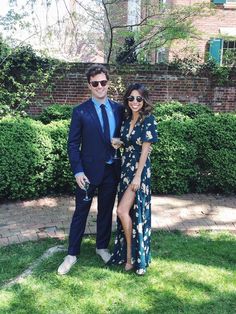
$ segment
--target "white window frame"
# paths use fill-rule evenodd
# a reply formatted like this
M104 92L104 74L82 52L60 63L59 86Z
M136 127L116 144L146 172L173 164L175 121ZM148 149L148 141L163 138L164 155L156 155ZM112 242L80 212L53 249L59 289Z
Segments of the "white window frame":
M166 62L168 58L167 53L168 55L168 51L167 48L161 47L163 48L158 48L155 53L155 63Z
M224 53L225 51L229 51L231 50L235 51L235 55L236 53L236 39L234 40L224 40L223 38L221 53L221 65L224 65ZM229 43L229 42L233 42L234 47L232 48L226 47L228 48L224 48L224 46L226 42Z
M223 8L230 9L236 9L236 0L226 0L226 1L223 6L225 7Z

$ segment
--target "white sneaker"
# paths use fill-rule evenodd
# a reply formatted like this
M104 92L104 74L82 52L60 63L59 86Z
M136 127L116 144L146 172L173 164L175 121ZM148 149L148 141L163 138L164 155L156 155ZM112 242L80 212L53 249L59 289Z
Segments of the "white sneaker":
M136 272L137 275L141 276L145 275L146 271L145 269L137 269Z
M76 256L68 255L64 258L64 259L63 263L59 266L58 270L58 274L61 275L63 275L69 272L72 266L76 263L77 259L77 257Z
M105 263L105 264L110 260L111 256L111 255L108 250L109 249L97 249L96 247L96 254L97 254L102 258Z

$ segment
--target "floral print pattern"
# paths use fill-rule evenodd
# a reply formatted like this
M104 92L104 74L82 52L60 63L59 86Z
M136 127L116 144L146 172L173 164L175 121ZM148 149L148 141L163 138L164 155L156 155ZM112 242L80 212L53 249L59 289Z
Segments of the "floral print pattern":
M149 156L142 172L140 189L136 193L135 201L130 213L132 221L132 259L131 261L136 270L141 269L146 270L151 260L150 249L151 223L151 191L150 186L151 180L150 159ZM118 189L118 201L120 201L126 189L133 179L136 170L138 166L138 162L141 154L142 146L142 142L149 142L153 143L157 142L157 124L153 115L149 115L141 122L138 121L129 136L130 119L124 120L121 129L121 139L124 143L124 150L122 158L121 178ZM117 218L117 229L115 241L114 250L110 260L110 264L122 264L126 262L126 244L125 235L119 218Z

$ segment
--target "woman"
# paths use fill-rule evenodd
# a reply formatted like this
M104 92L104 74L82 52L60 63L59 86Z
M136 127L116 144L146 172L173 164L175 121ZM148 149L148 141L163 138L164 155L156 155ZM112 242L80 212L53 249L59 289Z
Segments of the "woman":
M137 274L144 275L150 262L150 246L151 224L151 213L150 166L149 151L151 143L157 142L157 137L156 122L154 117L151 113L152 107L149 102L148 97L148 92L144 85L136 83L129 86L124 96L124 103L126 115L121 128L121 139L124 144L124 150L122 160L121 178L118 191L117 228L114 250L110 260L110 264L121 264L125 263L125 270L128 271L134 268Z

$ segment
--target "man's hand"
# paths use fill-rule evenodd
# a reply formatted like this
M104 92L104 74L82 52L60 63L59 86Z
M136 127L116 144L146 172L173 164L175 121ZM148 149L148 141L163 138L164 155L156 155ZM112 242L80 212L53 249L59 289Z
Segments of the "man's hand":
M84 189L84 185L86 181L90 183L90 182L87 177L86 177L84 173L82 173L77 175L76 176L76 181L80 188L83 189Z

